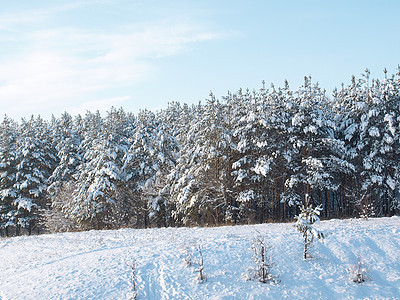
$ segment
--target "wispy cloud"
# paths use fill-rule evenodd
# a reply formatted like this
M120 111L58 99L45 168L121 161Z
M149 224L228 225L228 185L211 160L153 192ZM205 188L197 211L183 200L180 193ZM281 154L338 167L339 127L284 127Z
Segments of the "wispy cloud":
M157 68L157 60L167 56L180 54L189 49L194 43L213 39L217 36L195 25L181 22L160 21L152 24L126 24L117 28L112 28L108 31L73 27L62 27L39 29L32 32L26 32L18 42L19 51L15 53L9 53L0 57L0 103L6 113L13 115L18 114L25 115L51 109L57 112L56 107L87 109L96 109L94 99L99 98L100 93L109 89L115 89L121 87L121 93L108 98L111 104L122 99L127 99L129 95L123 93L123 87L149 79L154 75ZM26 22L21 15L13 17L9 16L5 23L18 22ZM38 11L37 19L55 12L56 8ZM72 7L60 7L57 11L70 9ZM106 102L98 102L98 105L104 106Z
M76 9L89 3L86 1L71 1L65 4L59 5L55 5L39 8L35 8L14 12L5 12L0 15L0 30L8 30L15 31L17 27L22 27L36 23L42 23L49 18L54 17L58 13L60 13Z

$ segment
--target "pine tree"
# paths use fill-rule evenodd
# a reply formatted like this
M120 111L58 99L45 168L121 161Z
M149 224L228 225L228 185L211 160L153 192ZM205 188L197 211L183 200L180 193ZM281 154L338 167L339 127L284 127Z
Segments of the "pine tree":
M81 138L76 130L72 116L65 112L62 114L61 118L55 121L52 129L53 133L52 137L56 140L55 147L57 154L58 164L49 179L49 184L48 191L55 195L61 187L62 189L63 184L74 181L74 176L77 172L77 168L82 159L79 150L79 146L81 142Z
M184 224L216 224L229 221L231 223L231 214L227 212L227 208L232 205L229 185L231 184L230 178L232 167L230 158L231 136L230 131L226 128L227 122L224 118L226 107L222 105L212 96L205 106L200 104L196 107L193 118L186 136L186 142L181 147L181 155L177 165L177 170L171 176L172 180L171 191L172 195L176 201L176 210L175 214L182 217Z
M398 102L399 94L399 84L393 79L386 79L381 82L373 80L370 87L369 71L365 70L364 79L358 80L353 76L351 85L341 90L337 96L342 107L340 129L350 158L356 169L351 178L343 184L347 187L346 192L351 204L360 211L367 207L377 207L376 214L381 215L388 215L393 203L397 202L396 195L399 184L396 174L398 157L395 149L398 149L398 134L397 130L399 106ZM347 211L349 216L353 211Z
M237 146L239 160L234 164L235 168L240 167L235 173L236 175L245 174L235 178L237 182L240 177L242 182L246 184L240 188L246 187L244 196L252 196L251 201L247 201L247 208L256 212L255 222L263 222L270 218L284 218L286 213L286 204L281 202L281 193L283 192L285 179L287 175L287 158L291 156L287 146L287 134L286 130L289 119L287 111L290 110L290 100L291 94L286 81L285 89L276 90L272 84L270 90L266 90L264 86L256 93L254 92L252 98L248 92L246 94L242 114L244 114L236 124L240 124L235 131L235 136L239 138ZM248 197L242 197L243 189L239 198L244 200ZM246 202L241 201L243 207ZM240 152L246 155L241 157ZM245 149L242 145L246 145Z
M127 177L128 184L133 192L136 199L136 213L138 217L138 226L142 226L147 227L153 224L160 226L165 226L170 225L170 207L169 194L167 190L167 177L170 171L175 166L175 153L177 149L177 143L174 137L170 134L171 129L166 122L162 120L162 114L157 115L150 111L144 110L139 113L137 117L134 130L131 139L131 144L124 158L124 171Z
M270 251L271 251L271 246L266 243L265 238L261 237L256 237L258 238L254 239L251 245L251 249L255 252L253 258L256 265L255 272L255 278L260 282L264 283L271 282L275 282L274 276L272 274L272 270L273 264Z
M233 139L232 137L234 148L232 157L234 160L232 164L232 175L234 195L238 203L239 215L240 220L250 223L259 222L264 220L263 213L264 199L264 193L261 185L262 175L257 173L255 167L260 156L259 148L257 143L260 140L261 128L259 121L260 116L257 111L253 95L248 91L244 92L240 89L236 94L230 95L228 99L230 107L232 107Z
M13 217L17 228L17 234L20 234L20 227L27 228L30 234L37 224L40 218L40 210L46 206L46 198L47 180L51 173L54 167L56 159L51 148L51 144L48 140L49 130L46 122L38 116L35 120L34 116L29 120L23 119L20 129L20 136L17 142L16 157L15 159L16 163L15 182L13 187L16 192L13 196L13 203L15 210Z
M9 227L13 227L16 226L16 218L15 220L16 210L13 199L16 197L17 192L14 187L16 172L16 160L17 125L9 118L5 116L0 126L0 230L4 229L7 236L9 235Z
M324 238L323 232L317 230L314 226L314 224L319 222L319 216L322 209L321 205L317 206L318 207L313 208L308 195L306 195L306 203L300 207L300 214L294 217L296 221L295 226L298 231L302 233L304 249L303 254L303 258L306 259L310 256L310 248L312 245L314 238L316 238L320 240Z
M119 194L120 188L124 186L124 177L122 173L123 159L127 150L127 136L125 131L127 130L125 115L122 110L118 111L112 109L108 114L104 122L98 112L95 115L88 113L86 117L90 130L87 131L84 139L81 144L81 148L84 153L83 160L78 169L79 175L73 195L73 200L70 206L65 208L68 217L72 218L86 227L100 229L105 227L109 228L121 226L122 220L128 216L120 214L120 203Z
M282 200L292 205L304 202L306 195L312 195L320 204L324 195L326 202L330 192L336 192L340 185L338 174L353 172L354 166L344 158L345 151L344 144L335 136L336 128L332 120L331 106L324 92L319 88L318 84L313 85L310 78L305 77L305 83L298 91L293 99L294 107L295 110L292 115L291 126L288 130L288 140L294 150L289 157L288 166L291 171L289 176L285 183L286 189Z

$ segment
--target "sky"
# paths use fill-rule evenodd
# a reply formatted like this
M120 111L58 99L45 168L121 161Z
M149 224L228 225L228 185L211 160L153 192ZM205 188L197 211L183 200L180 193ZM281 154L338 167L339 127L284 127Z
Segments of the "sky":
M53 115L58 117L65 111L75 115L98 110L103 113L114 107L136 113L143 109L159 110L167 107L168 103L174 101L191 104L208 99L211 90L219 100L230 91L235 93L239 88L260 89L263 81L281 87L287 78L291 89L297 89L303 82L303 77L309 75L330 93L343 82L348 85L352 75L360 77L365 68L370 68L372 78L383 78L383 69L387 68L389 74L396 73L400 58L400 17L400 0L374 1L370 0L334 1L316 1L206 0L202 1L164 0L22 0L15 1L0 0L0 112L16 120L36 115L49 119Z

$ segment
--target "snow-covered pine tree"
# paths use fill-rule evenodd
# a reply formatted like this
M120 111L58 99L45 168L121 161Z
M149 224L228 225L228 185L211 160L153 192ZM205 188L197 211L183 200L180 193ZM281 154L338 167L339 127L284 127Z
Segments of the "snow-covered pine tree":
M38 223L40 215L40 209L46 207L46 196L47 180L52 172L55 165L56 157L54 156L50 141L47 139L50 135L47 123L39 116L35 119L32 115L30 120L22 119L19 137L17 141L16 158L15 156L16 168L14 187L15 193L12 197L15 208L15 213L14 218L17 229L17 235L20 234L20 227L27 228L29 235Z
M361 207L372 207L376 208L375 214L379 216L388 215L393 208L392 204L398 201L396 194L400 183L395 174L398 164L399 156L395 154L395 149L399 149L399 132L398 132L400 116L399 91L399 87L393 79L386 79L381 82L377 81L372 81L373 85L369 88L368 81L369 72L366 72L366 76L364 82L365 87L364 90L368 93L364 97L367 103L368 109L362 117L360 141L360 154L362 158L362 167L361 172L362 184L361 189L365 197L360 201Z
M196 142L195 135L196 129L195 124L197 124L199 119L203 112L203 106L199 103L198 105L186 106L182 109L180 117L177 120L177 124L175 124L176 132L176 138L178 142L178 151L175 165L168 176L167 182L168 184L172 207L171 216L175 224L179 224L179 225L191 223L191 218L186 213L186 206L194 181L194 177L190 170L190 166L196 162L196 158L192 156Z
M57 152L58 164L49 179L49 184L48 191L52 194L57 194L58 190L62 188L63 184L73 181L75 181L74 176L77 172L77 168L82 159L79 150L79 146L81 142L81 138L78 134L75 129L74 121L71 115L66 112L61 115L61 117L55 121L52 129L53 131L53 137L55 140L55 149Z
M255 173L254 168L260 155L259 147L256 145L262 134L261 127L259 121L260 116L257 110L257 105L255 95L249 91L244 92L240 89L237 93L227 95L226 100L231 109L232 139L233 150L231 155L232 165L232 185L233 195L236 199L239 218L242 222L251 223L265 221L265 191L262 185L262 175Z
M373 80L371 86L368 69L363 78L358 80L353 76L351 85L341 90L336 97L341 107L340 121L339 125L348 155L356 168L351 177L347 177L344 183L346 195L350 200L346 203L347 215L352 215L357 208L359 212L366 207L377 207L376 215L388 215L394 204L398 202L396 195L400 181L396 175L399 155L396 151L399 147L398 129L399 119L399 85L394 78L386 79L381 82Z
M173 102L168 105L167 109L163 110L159 116L163 119L165 123L171 130L170 134L176 138L178 145L185 143L187 134L190 128L190 125L193 119L193 109L185 103L181 104L178 102Z
M256 173L264 177L265 187L264 189L267 197L270 209L268 216L276 220L282 220L288 218L289 212L288 207L288 203L281 201L281 196L285 189L285 182L287 177L290 173L289 164L295 148L289 146L290 144L288 139L291 117L292 101L293 93L290 89L286 80L284 87L276 89L272 84L271 90L266 93L258 93L262 97L262 101L258 101L261 105L259 109L260 115L261 134L257 136L257 146L260 152L256 165L253 168Z
M3 235L3 229L7 237L9 234L9 228L17 226L15 218L17 211L13 201L17 192L14 186L16 174L16 160L17 125L9 117L5 116L0 126L0 225L1 235Z
M286 190L283 196L282 200L292 205L301 203L305 201L305 195L312 195L318 204L324 200L328 203L329 192L336 192L340 185L338 174L352 172L354 169L353 165L343 158L344 152L344 144L335 137L335 125L332 120L331 105L324 91L319 88L318 84L312 84L310 77L305 77L305 83L297 92L295 97L293 97L293 105L291 125L287 130L287 136L293 150L291 154L288 158L288 167L290 171L290 175L287 179L285 185Z
M83 226L87 228L111 228L120 227L127 216L124 213L121 217L119 193L120 189L125 185L121 169L123 164L123 158L128 148L127 139L128 137L125 114L122 110L115 110L113 107L103 122L98 112L95 114L87 113L86 118L88 129L85 133L84 139L81 145L83 153L83 161L78 168L79 174L76 184L76 188L73 194L73 199L68 207L64 209L68 216L74 219Z
M181 155L175 171L170 177L172 181L171 188L171 193L176 202L175 203L176 210L174 215L182 218L183 224L216 224L228 221L230 222L235 221L230 219L230 214L226 214L228 206L232 204L229 186L231 182L230 177L232 166L229 155L231 144L231 135L229 130L227 130L226 107L224 106L211 95L211 99L207 101L206 105L199 104L194 111L194 116L187 134L185 143L181 145Z
M59 119L53 119L51 125L52 137L58 163L48 180L48 204L44 212L44 225L47 230L51 232L58 232L74 230L78 225L71 219L67 219L64 208L69 206L72 200L71 196L75 186L78 171L77 169L82 159L81 154L79 150L79 146L81 142L81 137L78 133L78 129L81 124L81 118L76 118L75 123L72 116L65 111Z
M306 259L310 256L310 248L315 238L320 240L324 238L324 233L318 230L314 226L314 224L319 222L319 216L322 209L321 204L313 209L310 199L307 194L305 197L305 205L300 206L300 214L294 217L296 221L295 226L298 231L302 233L304 249L303 254L303 258Z
M254 98L253 120L249 119L247 127L250 129L247 135L254 146L253 154L254 158L250 168L253 184L253 188L257 193L257 222L264 222L266 218L281 219L285 218L287 214L287 203L281 203L281 195L284 190L284 184L288 171L288 161L290 161L292 148L288 146L288 134L287 130L290 119L290 114L292 93L289 88L287 81L285 81L285 87L277 89L272 84L270 90L267 90L263 87L259 92L255 93Z
M197 283L200 283L198 284L204 283L207 279L205 275L204 266L204 257L201 245L200 244L196 246L196 248L198 256L196 262L196 263L198 267L194 270L197 272L198 272Z
M360 82L356 81L355 76L352 76L351 84L347 88L342 83L342 87L339 91L335 90L333 96L334 107L336 114L337 134L339 138L345 145L345 152L349 162L353 164L356 169L352 173L342 176L341 181L341 188L337 195L336 212L339 217L352 215L355 209L356 202L361 196L360 158L357 147L359 132L359 126L361 113L357 112L363 110L365 104L357 100L361 87Z
M267 244L264 237L259 236L252 241L251 248L254 252L253 258L256 265L255 272L255 277L259 282L266 283L271 281L275 282L274 276L272 274L272 270L273 264L271 255L270 250L271 252L271 246Z
M135 128L131 138L131 144L124 158L124 165L123 169L129 186L133 193L135 201L137 220L136 226L142 226L147 227L153 224L160 226L165 226L170 225L170 207L168 190L166 186L167 177L170 171L175 166L175 153L177 149L177 143L167 123L163 120L162 113L157 115L150 111L144 110L139 113L136 119Z
M173 202L171 201L169 187L169 176L176 164L177 154L179 150L178 140L175 137L176 133L174 133L174 125L167 121L168 116L165 112L161 112L156 116L160 123L158 127L155 150L159 151L154 160L159 167L151 184L147 189L146 193L152 196L153 199L151 203L151 223L157 226L165 226L165 227L174 225L171 215L173 208Z

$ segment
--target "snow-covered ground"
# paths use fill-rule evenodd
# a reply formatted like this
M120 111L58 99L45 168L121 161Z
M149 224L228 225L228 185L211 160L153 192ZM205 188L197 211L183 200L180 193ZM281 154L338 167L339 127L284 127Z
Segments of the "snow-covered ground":
M136 262L137 299L366 299L400 299L400 217L364 220L333 220L320 222L317 227L329 233L323 244L316 241L312 250L313 257L305 261L302 257L302 238L292 224L268 224L245 226L206 228L169 228L136 230L132 229L70 233L0 239L0 299L128 299L132 294L132 261ZM272 247L270 251L274 266L273 271L277 283L263 283L247 280L254 265L250 246L255 237L262 235ZM353 282L350 277L351 272L358 264L360 259L368 279L360 284ZM197 283L196 261L199 257L198 245L203 253L205 274L207 279L204 283ZM193 266L187 266L185 260L188 255L192 255Z

